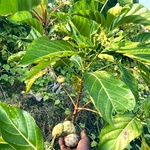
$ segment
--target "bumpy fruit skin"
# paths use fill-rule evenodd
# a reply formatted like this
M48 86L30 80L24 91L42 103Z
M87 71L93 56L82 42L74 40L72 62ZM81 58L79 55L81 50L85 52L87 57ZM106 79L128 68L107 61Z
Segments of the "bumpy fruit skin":
M55 137L56 136L57 137L61 135L62 135L63 131L63 127L64 129L63 124L64 123L60 123L58 124L53 128L52 132L52 136Z
M64 141L66 146L71 148L77 146L77 145L79 141L78 135L76 134L71 134L67 135L64 139Z
M64 121L63 124L63 128L64 126L63 131L64 133L68 134L72 133L75 133L76 131L75 127L71 121Z

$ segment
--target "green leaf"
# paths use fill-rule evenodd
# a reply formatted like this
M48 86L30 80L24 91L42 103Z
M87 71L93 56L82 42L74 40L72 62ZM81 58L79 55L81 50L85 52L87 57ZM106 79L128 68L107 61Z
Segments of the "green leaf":
M123 8L121 6L117 5L116 6L111 8L107 11L106 24L107 27L110 28L112 24L117 17L121 15L122 11Z
M120 15L118 15L118 17L113 21L112 28L113 29L123 24L128 23L132 23L146 25L150 25L150 12L147 8L142 5L138 4L131 4L129 5L125 5L127 6L123 7ZM115 7L113 8L114 10L115 13ZM114 13L111 14L114 15Z
M39 5L41 1L42 0L12 0L14 1L10 0L5 1L7 0L0 0L0 15L4 15L14 13L18 11L29 10L31 10L33 6Z
M30 12L26 11L19 11L21 12L17 12L12 16L8 18L11 20L18 21L22 23L25 23L31 26L35 29L42 35L43 35L44 30L42 25L39 20L38 20L34 18L32 18L32 16Z
M135 105L135 101L134 97L132 93L126 85L121 81L115 78L106 72L104 71L97 71L92 73L89 73L85 74L84 81L84 85L86 89L89 93L92 98L93 98L93 102L100 113L108 123L112 124L112 114L113 110L114 110L119 113L122 113L126 111L127 110L131 110L133 109Z
M125 6L127 4L133 3L133 0L118 0L119 5L121 6Z
M142 136L142 141L140 150L149 150L150 148L149 144L145 141L148 141L143 137Z
M5 150L14 150L14 148L10 146L7 142L6 143L0 135L0 149Z
M123 55L136 60L143 63L148 64L150 64L150 43L144 44L145 43L133 42L127 41L123 41L118 43L117 43L110 46L110 49L106 52L110 51L108 52L113 52L113 51L117 53L123 54Z
M25 78L26 81L28 79L35 75L43 69L44 69L53 62L57 61L58 59L59 58L55 58L47 61L43 61L38 64L35 66L31 68L31 69Z
M150 111L150 93L147 97L145 102L141 104L140 109L144 112L143 115L145 118L147 125L148 130L150 133L150 117L149 119Z
M30 90L34 82L39 78L45 74L46 74L47 70L45 69L46 70L42 70L36 74L35 74L25 81L26 85L26 90L25 94L27 94Z
M63 12L55 12L51 14L51 16L56 17L60 20L65 20L66 21L67 20L69 15L67 13Z
M90 10L97 11L98 7L98 3L97 2L92 0L93 1L89 0L91 1L85 0L81 0L77 2L69 9L69 14L73 14L78 11L83 10Z
M17 12L13 15L9 17L10 20L21 21L25 19L32 18L32 16L30 12L26 11L20 11L18 12Z
M44 144L43 137L41 132L37 126L34 120L30 115L30 114L25 111L19 109L18 107L14 106L9 106L5 104L1 103L0 104L0 115L1 113L0 122L0 128L2 136L5 141L16 149L36 150L44 150Z
M142 125L140 121L134 116L131 114L124 114L122 115L118 115L114 117L114 126L112 126L108 124L103 128L101 132L100 139L99 150L121 150L125 149L130 142L134 139L140 135L141 135L142 131Z
M83 68L82 58L78 55L73 55L70 59L78 68L78 69L82 70Z
M10 65L6 64L5 63L2 67L7 71L11 70L10 69Z
M89 37L90 35L90 27L91 23L89 19L79 16L75 15L71 20L71 22L70 22L72 26L78 34L80 34L86 37Z
M42 35L43 35L44 30L42 25L39 20L38 20L34 18L27 18L29 19L25 19L20 22L25 23L31 26L35 29Z
M123 66L118 64L118 67L122 73L122 80L124 81L127 86L128 84L128 86L134 95L135 99L138 100L138 84L136 80L132 74L124 67Z
M14 150L14 148L13 148L8 144L0 144L0 149L3 150Z
M27 37L27 39L32 41L36 39L37 38L42 37L42 36L36 29L32 28L31 29L30 33Z
M150 66L145 65L141 63L138 63L139 68L140 72L140 73L142 76L145 82L149 87L150 84L150 75L149 74Z
M133 39L134 42L147 42L145 41L150 42L150 33L146 32L144 33L142 33L135 37Z
M14 62L21 60L21 59L25 54L27 52L23 51L19 51L18 53L13 54L9 57L7 61L9 62L7 63Z
M144 121L146 121L146 123L149 133L150 131L150 119L148 118ZM149 105L150 107L150 104Z
M82 16L86 18L90 19L97 22L98 23L102 25L100 26L104 26L105 22L105 18L104 17L102 13L101 15L101 13L97 11L87 10L80 10L80 11L73 13L76 15Z
M36 39L28 46L27 51L25 55L20 63L21 66L26 66L33 63L38 62L40 62L47 59L48 60L53 58L54 57L63 57L70 56L76 53L77 53L73 47L67 42L62 40L49 40L49 39L45 37L41 37Z
M72 36L72 40L73 39L77 42L78 46L78 48L93 48L94 46L94 45L90 39L89 38L79 34L77 34L79 35L75 34Z
M99 29L99 24L93 21L83 17L75 15L73 18L71 18L70 24L69 28L67 28L70 32L72 36L71 37L77 42L78 46L78 47L82 48L86 48L89 47L87 48L91 47L90 48L95 46L94 44L96 43L93 43L91 37L92 39L91 35L93 34L94 36L95 34Z

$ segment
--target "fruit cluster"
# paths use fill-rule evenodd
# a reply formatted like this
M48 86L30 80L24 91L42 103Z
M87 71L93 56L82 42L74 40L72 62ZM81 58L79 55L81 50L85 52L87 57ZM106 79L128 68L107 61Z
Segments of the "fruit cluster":
M60 123L55 126L52 131L52 136L55 137L64 136L64 141L66 146L71 147L75 147L78 143L79 139L77 134L75 133L76 131L75 127L71 121L65 121L62 123Z

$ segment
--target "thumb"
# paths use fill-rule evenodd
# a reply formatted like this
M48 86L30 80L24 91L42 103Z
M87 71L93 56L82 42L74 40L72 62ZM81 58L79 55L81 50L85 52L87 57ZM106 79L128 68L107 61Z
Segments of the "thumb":
M87 134L85 130L82 130L81 133L81 138L83 138L87 137Z
M78 150L91 150L90 141L89 137L87 135L85 130L84 129L81 133L81 139L78 144L77 149Z

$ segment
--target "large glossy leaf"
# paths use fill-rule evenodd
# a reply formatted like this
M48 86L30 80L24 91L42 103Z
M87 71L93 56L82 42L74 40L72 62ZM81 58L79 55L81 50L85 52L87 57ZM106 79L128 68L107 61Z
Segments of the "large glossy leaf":
M87 73L84 78L84 85L86 89L89 93L92 98L93 98L93 102L100 113L103 117L108 123L112 124L112 114L113 110L119 113L122 113L126 111L127 110L131 110L133 109L135 105L135 101L134 97L132 93L125 83L115 78L106 72L104 71L97 71L95 72Z
M71 22L74 24L70 24L73 26L77 33L78 33L86 37L89 37L90 35L90 27L91 23L89 19L79 16L77 16L75 15L71 20Z
M35 29L42 35L43 35L44 30L42 25L39 20L38 20L34 18L32 18L32 15L27 11L19 11L21 12L17 12L12 16L8 18L11 20L18 21L22 23L28 24L29 25Z
M105 22L105 18L104 17L102 13L101 15L101 13L97 11L87 10L81 10L79 11L74 13L75 15L79 15L84 17L87 18L88 18L95 21L100 24L102 25L100 26L104 26Z
M70 8L69 13L69 14L73 14L78 11L83 10L90 10L97 11L98 7L98 3L97 2L92 0L93 1L89 0L81 0L77 2Z
M132 23L146 25L150 25L150 12L147 8L142 5L138 4L132 4L128 5L123 8L122 7L121 14L116 18L115 19L112 24L112 29L113 29L123 24L128 23ZM117 8L113 7L115 8L111 8L114 9L113 13L110 15L114 15L115 12L116 14L115 9ZM108 20L110 19L109 17Z
M35 18L27 18L29 19L25 19L20 22L25 23L29 25L35 29L42 35L43 35L44 30L42 25L39 20L38 20Z
M150 42L150 33L148 32L144 32L146 33L142 33L137 36L132 40L135 42Z
M42 150L44 149L44 145L42 133L41 132L37 126L34 120L30 115L30 114L25 111L19 109L18 107L14 106L9 106L5 104L1 103L0 104L0 115L1 113L0 120L0 128L2 136L5 141L16 149L21 150L21 149L28 150Z
M142 125L140 121L134 116L131 114L124 114L122 115L118 115L114 117L114 126L112 126L108 124L103 128L100 135L100 139L99 150L121 150L125 149L130 142L134 139L140 135L141 135L142 131Z
M32 16L30 12L26 11L20 11L18 12L17 12L13 15L9 17L10 20L21 21L25 19L32 18Z
M87 48L87 47L89 48L93 47L92 48L96 46L96 42L91 38L94 38L90 35L93 35L94 36L96 32L99 32L100 25L97 23L87 18L80 16L76 15L71 19L69 26L70 27L66 27L70 32L72 35L71 37L77 42L78 46L78 47ZM97 38L96 36L95 39Z
M117 6L110 8L107 12L106 23L106 27L110 28L112 24L117 17L121 15L122 11L123 8L121 6L117 5Z
M74 20L75 22L70 21L69 23L64 23L66 22L60 23L62 24L55 25L55 29L59 32L64 33L71 37L75 42L76 40L76 44L71 43L75 46L73 47L84 48L90 48L95 46L95 44L92 40L93 36L91 39L90 37L90 33L91 35L93 31L94 32L98 31L98 25L95 25L97 24L91 21L90 23L89 21L87 22L91 24L87 27L86 20L84 23L84 20L82 25L82 21L81 17L78 16L78 18L76 15L76 21ZM87 20L89 19L84 18ZM78 19L79 18L79 21Z
M78 52L75 51L75 50L68 42L60 40L49 40L49 39L45 37L41 37L34 40L29 46L25 55L20 64L21 66L25 66L35 62L40 62L47 59L48 60L53 58L54 57L63 57L70 56Z
M135 99L138 100L138 84L136 80L132 74L124 67L122 65L118 64L118 66L120 70L122 73L122 79L131 90L134 95Z
M128 41L125 41L121 42L111 45L109 49L108 47L109 50L106 52L105 50L106 54L107 52L109 53L113 52L117 53L116 52L125 55L123 56L127 56L140 62L141 62L145 63L150 64L150 43L144 44L145 43L133 42Z
M27 10L31 10L33 6L35 6L39 4L40 4L41 0L12 0L14 1L10 0L0 0L0 15L4 15L14 13L18 11Z

